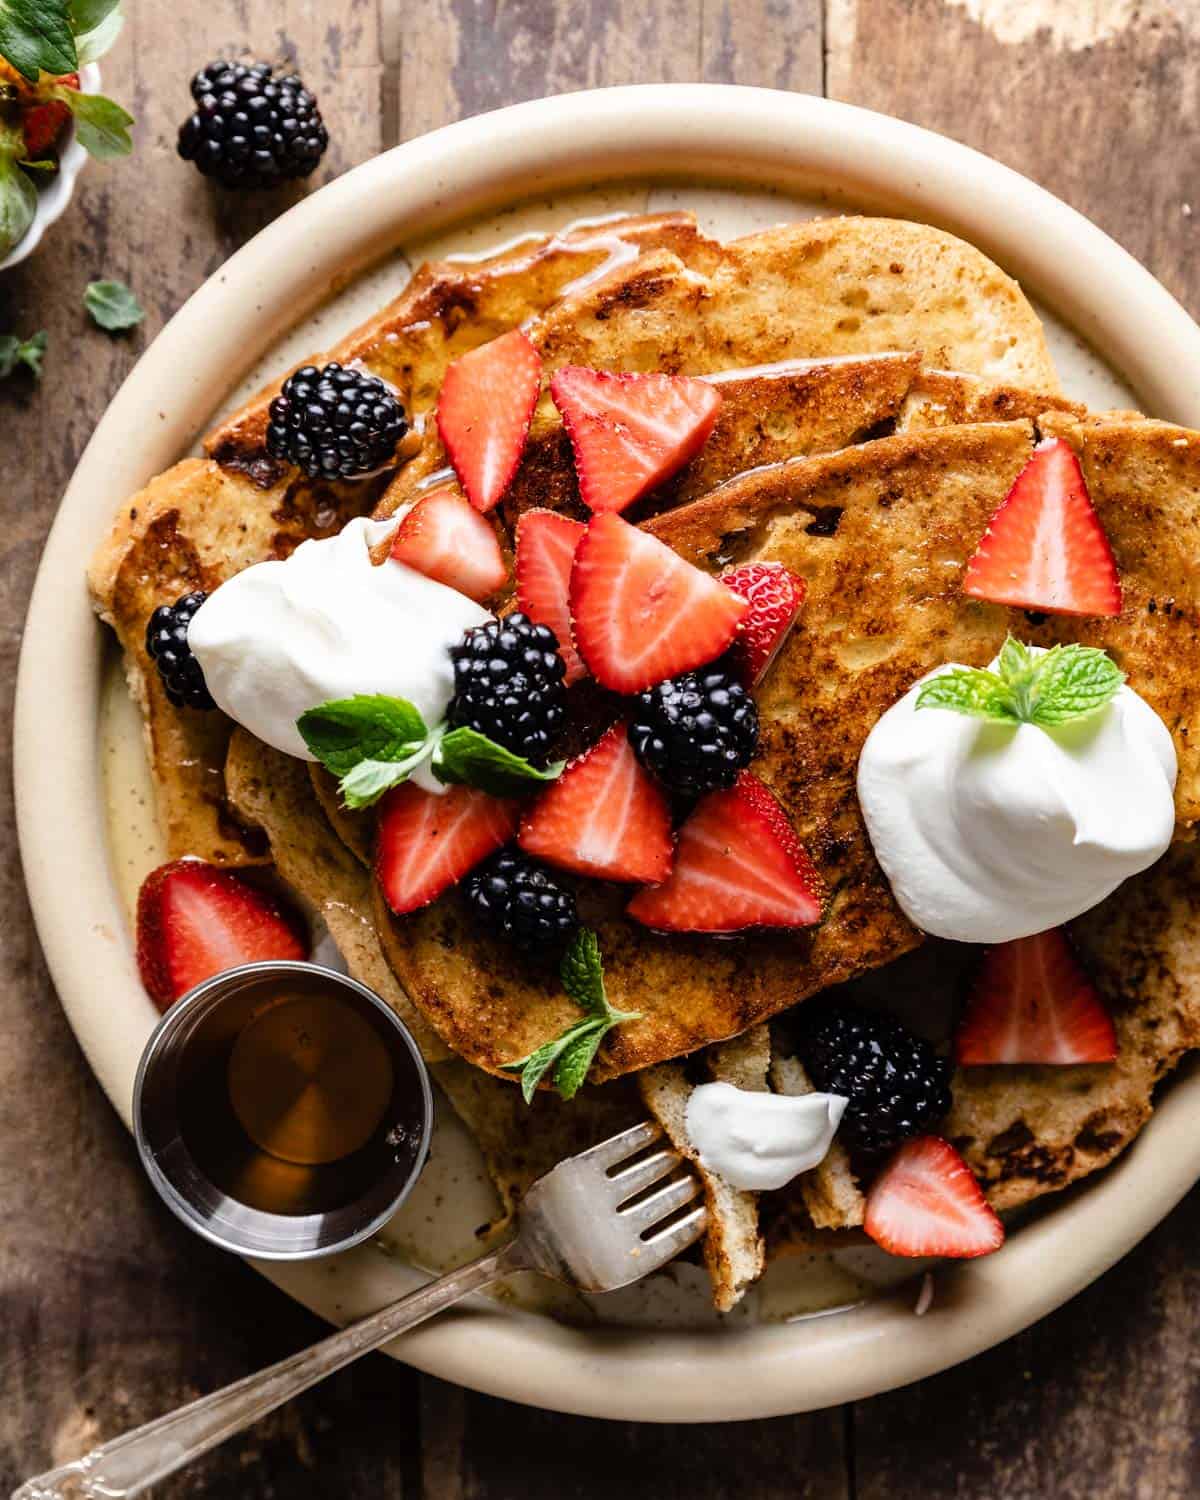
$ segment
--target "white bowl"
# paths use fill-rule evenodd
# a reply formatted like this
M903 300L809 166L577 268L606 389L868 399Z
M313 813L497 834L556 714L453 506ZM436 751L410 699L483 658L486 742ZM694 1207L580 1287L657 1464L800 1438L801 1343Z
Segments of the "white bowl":
M16 704L16 786L22 855L37 927L64 1007L101 1082L126 1121L137 1060L156 1017L138 982L123 906L111 873L97 735L104 633L89 611L81 572L121 501L183 453L242 374L335 285L397 244L525 197L585 183L661 175L836 192L861 205L941 224L980 245L1094 344L1155 414L1200 427L1200 331L1159 284L1097 228L1023 177L957 144L881 115L803 95L704 84L602 90L529 103L450 126L370 161L300 203L241 250L189 300L148 349L113 401L79 464L45 549L25 632ZM1066 1300L1119 1258L1165 1215L1200 1175L1200 1073L1177 1078L1142 1136L1115 1166L1017 1231L996 1255L939 1272L938 1296L925 1318L912 1317L910 1295L881 1298L843 1315L787 1324L670 1332L568 1326L493 1304L431 1323L393 1351L425 1371L511 1399L603 1417L665 1421L753 1418L838 1404L930 1375L1005 1339ZM328 1266L263 1266L264 1274L332 1321L359 1315L417 1277L362 1248Z
M27 232L0 263L0 272L21 263L37 248L47 229L61 217L71 201L77 177L88 160L88 152L78 143L73 120L68 124L60 154L58 172L43 186L39 186L37 207L34 218ZM79 70L81 92L98 93L101 78L99 66L92 62Z

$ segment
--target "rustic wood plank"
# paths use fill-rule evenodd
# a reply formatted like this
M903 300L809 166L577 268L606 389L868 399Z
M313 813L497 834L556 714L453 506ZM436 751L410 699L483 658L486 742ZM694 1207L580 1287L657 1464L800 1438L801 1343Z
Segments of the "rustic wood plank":
M324 1326L239 1263L211 1250L170 1219L143 1179L128 1137L82 1061L44 970L14 858L0 872L0 1199L6 1216L0 1251L0 1493L38 1469L301 1347L321 1334ZM333 140L318 182L378 150L380 54L375 0L339 0L336 7L291 0L208 0L182 14L172 0L145 0L130 11L125 37L104 64L105 90L128 105L138 118L134 160L86 168L73 206L31 260L0 278L0 330L45 328L51 337L44 382L36 387L22 377L0 383L0 423L7 481L0 488L0 817L9 849L14 849L8 726L20 628L42 541L61 492L98 416L139 353L190 292L252 233L306 189L236 199L211 188L174 155L175 130L188 108L187 80L210 57L247 49L262 57L294 59L321 98ZM377 1358L357 1367L155 1491L164 1498L201 1494L236 1496L416 1495L416 1377L399 1365ZM129 336L112 339L90 325L80 300L86 281L105 275L129 281L147 308L147 323Z
M1039 181L1101 225L1148 265L1192 310L1200 310L1192 205L1200 207L1196 164L1200 111L1191 81L1200 57L1200 27L1194 7L1057 4L1005 6L980 0L830 0L826 38L828 91L832 96L899 115L978 147ZM1194 1246L1200 1215L1200 1194L1194 1193L1146 1242L1088 1291L1031 1330L954 1372L860 1405L855 1410L856 1490L863 1500L919 1495L925 1500L980 1496L1164 1500L1195 1493L1200 1457L1196 1434L1200 1391Z

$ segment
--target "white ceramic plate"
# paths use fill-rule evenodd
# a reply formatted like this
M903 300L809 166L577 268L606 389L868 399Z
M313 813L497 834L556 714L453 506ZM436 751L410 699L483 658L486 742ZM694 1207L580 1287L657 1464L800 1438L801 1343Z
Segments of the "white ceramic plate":
M181 455L246 371L349 276L395 249L534 195L659 176L678 184L676 202L714 182L772 185L789 196L822 195L944 226L982 247L1104 356L1152 414L1200 427L1200 331L1158 283L1098 229L1024 178L966 148L892 119L808 96L700 84L607 90L544 100L459 123L378 157L303 201L239 252L192 297L147 351L110 406L81 461L47 543L27 622L16 698L16 783L22 856L38 930L65 1009L99 1079L127 1123L132 1079L155 1015L138 982L123 900L111 866L99 741L105 638L86 601L82 568L122 500ZM518 1401L605 1417L666 1421L742 1419L823 1407L916 1380L994 1345L1059 1305L1111 1265L1165 1215L1200 1174L1200 1074L1178 1079L1142 1136L1117 1165L1019 1230L997 1255L940 1272L933 1310L915 1320L910 1295L879 1298L847 1313L799 1322L685 1329L575 1327L493 1303L443 1318L397 1345L396 1354L436 1375ZM334 1321L359 1315L416 1278L366 1247L330 1263L260 1268L293 1296Z

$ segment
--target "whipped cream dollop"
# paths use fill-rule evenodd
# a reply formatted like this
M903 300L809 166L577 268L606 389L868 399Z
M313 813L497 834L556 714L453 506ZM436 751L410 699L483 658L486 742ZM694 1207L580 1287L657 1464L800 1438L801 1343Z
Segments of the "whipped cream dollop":
M1175 828L1176 749L1165 723L1136 692L1123 685L1107 706L1088 717L1055 727L990 722L937 707L915 708L922 679L878 721L865 743L858 766L858 795L875 854L903 911L916 926L933 935L978 944L1008 941L1056 927L1096 905L1128 878L1152 864L1169 846Z
M417 708L430 728L443 719L455 685L449 649L467 629L486 622L491 615L468 597L392 559L375 566L369 550L394 530L397 519L377 523L358 517L334 537L303 542L286 560L258 563L233 576L210 595L191 620L187 637L217 706L265 743L292 756L314 761L295 724L301 714L328 701L360 694L386 694L406 699ZM411 778L430 791L444 791L425 764Z
M749 1191L762 1191L781 1187L800 1173L818 1165L828 1152L848 1101L843 1096L816 1092L795 1096L743 1090L723 1081L695 1087L689 1098L685 1119L687 1134L703 1165L737 1188Z

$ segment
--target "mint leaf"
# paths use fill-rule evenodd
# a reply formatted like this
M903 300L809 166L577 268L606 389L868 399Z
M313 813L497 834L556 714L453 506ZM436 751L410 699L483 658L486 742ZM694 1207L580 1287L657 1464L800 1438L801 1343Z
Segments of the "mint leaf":
M357 810L371 805L387 791L407 780L415 769L427 758L431 747L424 741L408 756L396 761L362 760L340 779L340 790L345 806Z
M1101 650L1076 644L1055 648L1042 659L1030 721L1041 726L1059 725L1090 715L1109 703L1125 682L1125 673Z
M132 150L132 139L128 130L134 119L121 106L103 96L87 94L60 86L50 90L52 96L67 104L74 115L77 139L87 152L98 160L106 160L128 155Z
M308 748L328 770L339 777L346 776L362 761L398 762L407 758L429 738L429 731L419 711L408 700L381 695L356 695L347 699L330 701L302 714L297 721L297 727Z
M0 259L5 258L24 236L32 223L37 209L37 190L32 179L17 165L17 158L23 148L23 144L10 154L4 151L3 131L0 127Z
M145 313L132 291L121 282L113 280L101 280L88 283L83 299L86 309L101 328L111 332L119 332L135 326L144 319Z
M1125 675L1104 651L1076 643L1057 645L1047 651L1038 651L1008 637L997 659L997 670L955 668L938 674L920 686L915 708L940 708L996 722L1029 723L1046 728L1070 722L1095 712L1110 702L1125 680Z
M445 784L467 784L498 797L512 796L530 789L531 784L551 782L561 775L565 762L556 762L543 770L472 729L461 727L446 733L431 767L436 777Z
M22 363L40 380L42 360L48 344L47 334L42 330L23 342L13 335L0 335L0 378L6 378Z
M1016 723L1018 719L1010 689L999 675L988 670L967 668L955 668L935 675L920 687L915 708L942 708L966 715L1001 722Z
M77 71L77 55L69 15L67 0L0 0L0 53L27 81L37 82L40 71L57 76Z
M564 1099L571 1099L583 1085L602 1040L614 1026L640 1018L642 1013L619 1011L608 1004L597 935L589 929L580 928L562 960L559 975L567 994L587 1013L584 1019L569 1026L557 1037L543 1044L525 1057L502 1066L504 1071L519 1073L525 1102L529 1104L540 1081L553 1065L555 1087Z
M597 935L591 929L581 928L564 955L560 967L560 977L567 994L582 1010L591 1015L607 1018L610 1010L605 990L602 962Z
M555 1088L565 1101L573 1098L585 1081L601 1042L610 1028L610 1024L602 1020L586 1022L563 1048L555 1066L554 1079Z

